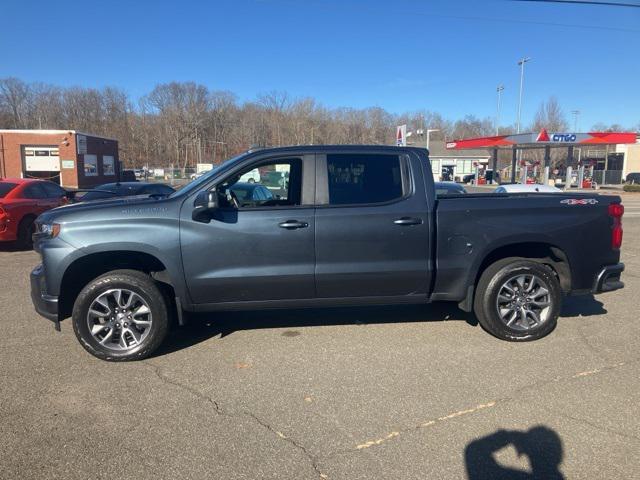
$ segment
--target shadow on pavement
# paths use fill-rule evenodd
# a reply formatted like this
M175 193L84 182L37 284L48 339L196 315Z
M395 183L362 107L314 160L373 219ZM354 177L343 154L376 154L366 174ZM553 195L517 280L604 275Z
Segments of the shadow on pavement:
M492 434L470 442L465 449L465 459L467 475L470 480L500 480L504 479L529 480L537 479L558 480L565 478L559 469L561 463L563 459L563 447L561 439L555 431L545 426L536 426L527 431L505 430L499 430ZM510 446L514 447L519 457L525 456L532 470L526 471L499 464L494 455L504 448Z
M0 252L22 252L31 251L33 247L20 247L16 242L10 241L12 242L0 242Z
M573 317L584 316L603 315L607 313L603 303L598 300L592 295L587 295L585 296L570 296L565 298L562 307L560 315L562 317Z
M425 305L323 308L241 311L191 314L187 316L187 325L174 329L167 340L154 356L159 356L192 346L216 336L223 338L236 331L269 328L277 328L288 329L282 334L289 337L298 336L300 332L291 329L319 326L380 324L422 322L453 320L465 321L471 325L477 324L474 316L458 309L456 303L437 303Z

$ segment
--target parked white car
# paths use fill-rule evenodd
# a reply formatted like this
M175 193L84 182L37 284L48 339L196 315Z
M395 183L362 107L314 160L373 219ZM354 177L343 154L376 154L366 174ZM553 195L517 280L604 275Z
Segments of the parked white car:
M562 193L563 191L558 188L552 186L539 184L511 184L507 185L502 185L497 187L494 191L494 193Z
M246 173L240 177L239 182L252 183L259 183L261 179L259 170L256 168Z

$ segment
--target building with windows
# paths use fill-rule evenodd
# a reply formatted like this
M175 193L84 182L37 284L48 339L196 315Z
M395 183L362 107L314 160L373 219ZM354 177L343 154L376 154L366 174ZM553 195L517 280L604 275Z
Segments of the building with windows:
M445 142L440 140L431 140L429 147L429 157L431 162L433 175L435 181L445 180L462 182L465 176L475 174L477 165L483 170L487 170L491 156L487 151L482 149L476 150L467 150L458 152L447 150ZM409 144L412 146L426 148L426 142L417 142Z
M77 188L86 188L119 180L120 166L118 154L118 142L113 139L70 130L0 130L0 178L41 178L50 180L64 187Z

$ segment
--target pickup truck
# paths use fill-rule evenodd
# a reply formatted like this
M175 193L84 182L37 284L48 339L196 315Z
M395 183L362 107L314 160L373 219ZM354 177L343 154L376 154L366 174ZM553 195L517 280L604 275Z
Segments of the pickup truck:
M250 151L231 159L167 197L115 199L64 206L45 213L36 220L35 247L43 259L31 274L32 299L37 311L60 327L60 321L70 315L75 333L83 348L100 359L115 361L138 359L151 355L166 338L171 323L184 324L189 312L211 312L224 310L423 303L453 300L465 311L474 312L481 326L498 338L511 341L535 340L549 334L556 325L564 295L595 294L622 288L620 255L623 209L619 196L568 193L436 195L428 152L419 148L372 146L301 146ZM234 185L248 172L259 167L263 172L274 171L287 178L280 195L247 202L234 194Z

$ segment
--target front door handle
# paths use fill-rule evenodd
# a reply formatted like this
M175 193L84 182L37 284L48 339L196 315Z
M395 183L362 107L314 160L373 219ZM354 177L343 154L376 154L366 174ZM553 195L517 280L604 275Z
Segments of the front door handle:
M287 221L280 223L279 222L279 227L291 230L296 229L302 228L306 228L310 225L306 222L303 222L295 220L287 220Z
M411 225L419 225L423 223L422 218L403 217L399 219L396 219L393 223L396 225L404 226Z

